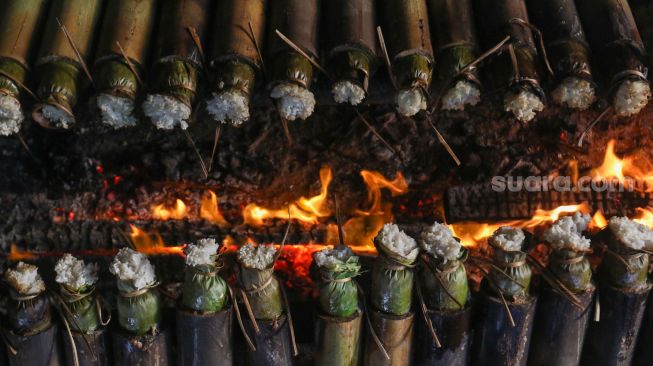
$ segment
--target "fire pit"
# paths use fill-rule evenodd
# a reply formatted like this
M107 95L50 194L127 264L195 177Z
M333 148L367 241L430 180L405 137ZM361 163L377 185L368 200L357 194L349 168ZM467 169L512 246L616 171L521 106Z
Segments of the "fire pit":
M267 0L118 1L6 0L0 4L0 212L0 259L5 282L0 363L93 365L118 364L312 364L326 365L527 364L646 364L652 353L645 345L653 338L653 306L649 305L648 256L653 248L653 139L646 48L652 48L651 7L641 0L507 0L331 1Z

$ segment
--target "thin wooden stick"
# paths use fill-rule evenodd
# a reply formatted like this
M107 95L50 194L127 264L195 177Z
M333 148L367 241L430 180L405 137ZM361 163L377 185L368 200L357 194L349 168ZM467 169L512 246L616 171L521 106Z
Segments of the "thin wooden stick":
M276 35L290 47L304 57L314 66L319 70L326 76L333 81L333 80L329 73L314 59L305 52L298 46L292 41L277 29L275 29Z
M581 134L578 141L577 145L578 147L582 147L584 140L589 132L594 128L596 124L605 118L612 110L612 106L610 103L590 124Z
M435 277L441 287L444 291L447 296L452 300L462 309L465 306L459 302L455 297L449 290L440 276L437 269L432 266L430 260L428 260L427 254L423 254L421 258L424 263L429 270Z
M394 75L392 71L392 63L389 56L386 45L381 26L377 26L377 34L386 65L389 77L392 84L396 91L398 87L394 78Z
M289 324L289 327L291 342L293 349L293 355L296 357L299 353L295 333L293 320L289 302L286 293L284 286L281 284L279 287L284 302L286 307L287 316Z
M502 302L510 323L511 327L515 328L516 324L512 315L506 299L500 289L493 281L489 275L489 272L477 264L472 261L469 263L476 267L482 272L484 273L486 278L488 279L488 283L492 286L497 294L498 294L501 301Z
M341 246L345 247L347 246L344 239L344 233L342 225L338 200L337 195L334 195L335 206L336 212L336 218L338 230L339 244Z
M519 66L517 58L513 44L508 44L508 49L510 57L513 70L513 77L514 81L515 81L519 80L521 76L519 68Z
M267 73L265 63L263 58L263 54L260 47L258 40L253 30L253 28L251 22L251 20L248 24L250 34L250 38L251 37L257 52L258 57L261 64L261 69L263 73L264 78L267 79Z
M542 53L542 57L548 73L553 77L556 76L550 64L547 53L542 33L539 28L530 23L529 23L524 20L520 18L514 18L509 21L512 24L516 24L527 28L533 32L538 40L539 46Z
M256 351L256 348L248 334L244 326L237 299L234 295L231 286L227 285L227 288L229 292L230 297L233 303L234 308L236 315L237 321L240 327L244 337L248 345L252 351Z
M387 141L386 141L374 127L363 115L358 109L359 108L354 108L355 111L359 119L367 126L368 130L378 138L383 144L387 148L396 156L403 162L404 160L397 150Z
M242 299L249 317L253 325L256 334L260 334L260 329L257 322L250 304L247 295L244 290L241 289L240 291Z
M207 177L208 179L209 173L205 164L198 149L189 133L186 129L182 129L181 131L182 131L190 143L200 163L202 169L206 179Z
M428 310L425 303L419 282L415 278L415 288L417 293L421 311L430 333L433 340L437 348L441 348L442 346L438 336L437 335L436 330L428 314Z
M435 132L438 139L448 153L452 158L456 164L458 166L462 165L460 160L455 153L446 140L437 128L430 117L427 119L434 132Z
M201 40L195 27L191 26L186 28L191 38L197 49L200 56L203 71L208 78L209 74L210 76L209 65Z
M63 32L75 54L85 73L88 79L89 79L93 85L94 81L88 68L82 56L74 42L70 36L65 26L60 21L57 16L56 20L59 26Z
M144 86L145 85L142 80L138 71L135 66L129 58L121 45L117 40L116 44L119 49L124 60L127 65L136 78L138 83L142 86Z
M293 138L289 128L288 123L284 117L282 116L280 111L276 108L277 110L280 121L282 125L287 142L290 147L293 143ZM275 102L275 107L276 107L276 103Z
M6 77L14 83L19 87L28 93L35 101L39 100L35 93L30 90L26 85L14 79L13 77L1 70L0 71L0 76Z
M373 327L366 304L367 298L364 291L360 285L356 280L352 279L358 290L360 294L363 298L362 302L363 310L363 315L366 319L370 331L370 335L377 346L385 358L387 360L391 360L390 356L386 350L384 346Z
M216 127L215 131L214 140L211 157L209 162L208 171L211 172L217 150L218 143L221 135L221 126L219 123Z

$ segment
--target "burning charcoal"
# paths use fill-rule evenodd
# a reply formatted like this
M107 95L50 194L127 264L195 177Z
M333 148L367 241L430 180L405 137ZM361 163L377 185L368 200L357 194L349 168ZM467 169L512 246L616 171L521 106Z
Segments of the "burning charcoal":
M285 314L281 284L274 276L274 264L277 257L277 252L273 245L261 245L255 246L249 243L238 249L237 260L239 264L238 281L241 288L241 296L250 318L245 320L245 327L247 334L253 334L253 338L255 349L249 349L247 354L248 364L263 365L293 365L293 347L291 337L289 320Z
M373 266L370 297L372 308L370 314L374 330L390 356L390 360L386 359L372 339L368 337L365 350L365 365L393 365L410 364L413 332L414 315L411 311L413 291L413 272L412 268L418 256L419 250L416 241L404 233L395 224L386 224L377 236L375 245L379 254Z
M180 365L233 365L232 347L231 308L227 306L228 289L226 281L217 274L220 268L218 260L218 252L219 246L214 239L200 239L197 244L189 244L186 250L186 268L182 292L181 301L177 310L177 321L178 361Z
M93 73L97 91L96 100L96 106L99 110L101 122L116 129L136 125L138 120L135 114L135 101L139 94L144 67L155 21L156 0L113 0L108 2L106 11L103 17L103 24Z
M573 216L567 216L558 220L542 235L554 251L549 258L549 264L542 276L551 276L552 280L544 284L540 292L534 323L533 336L529 353L529 365L541 366L554 364L561 365L580 364L581 352L593 303L595 288L592 279L592 270L589 262L585 255L590 246L590 241L581 234L587 227L591 216L577 213ZM564 295L569 291L572 295Z
M531 30L523 24L529 22L524 0L476 0L475 9L482 42L485 48L492 48L508 34L511 38L511 42L506 50L489 61L488 77L499 88L508 89L503 100L504 110L513 114L519 121L528 122L535 118L536 114L544 109L545 94L540 84L540 76L538 70L538 56Z
M532 271L526 261L526 253L521 250L526 238L524 233L519 229L508 227L501 227L492 235L488 241L493 250L492 256L493 262L492 268L482 283L480 303L478 309L480 317L473 345L473 365L526 365L537 298L529 293Z
M54 0L50 8L47 22L41 43L40 56L35 65L36 82L37 88L35 92L41 102L36 105L32 113L33 119L45 128L69 129L75 124L74 108L87 77L83 73L84 66L78 58L76 50L84 62L89 62L96 31L98 27L103 0ZM66 28L66 33L63 32L62 27ZM76 46L71 48L71 43Z
M336 103L355 105L362 103L366 96L370 78L376 65L376 32L375 28L376 22L374 4L374 0L333 0L326 3L327 18L329 23L330 41L329 63L336 80L332 87L331 92Z
M117 309L119 330L113 334L113 343L114 361L116 365L148 364L161 365L167 365L173 363L170 353L171 346L168 331L161 328L162 309L159 296L155 289L158 283L156 278L155 269L146 256L129 248L121 248L111 264L110 272L116 276L119 295L117 299Z
M429 0L429 11L431 24L434 28L434 36L438 47L437 54L438 58L437 65L439 79L447 84L442 101L442 108L446 110L464 110L466 106L474 106L480 101L481 85L479 78L479 72L476 67L472 67L463 74L459 75L462 70L477 58L478 50L478 45L471 0Z
M215 120L221 123L229 123L238 126L249 119L249 102L261 70L261 61L258 53L264 39L266 14L268 0L228 0L219 2L214 16L215 34L212 50L212 56L211 67L213 74L212 88L213 92L212 97L207 102L207 111Z
M314 68L311 61L292 48L277 35L275 31L279 31L310 57L317 60L319 9L320 2L316 0L276 0L271 3L270 15L269 19L267 53L269 61L270 83L268 87L270 91L270 96L275 102L282 118L291 121L298 119L305 120L312 114L315 106L315 98L310 89L312 83Z
M646 105L651 96L651 91L647 76L648 70L645 64L646 51L643 44L629 5L627 0L580 0L576 1L583 25L587 32L588 39L599 64L602 68L610 88L612 105L616 114L620 116L629 116L639 113Z
M529 14L534 24L542 33L548 57L556 79L556 87L552 94L554 101L559 104L567 107L582 110L589 108L595 99L595 87L591 70L589 56L590 51L581 23L576 6L573 0L527 0Z
M175 0L164 2L159 13L156 37L156 55L157 59L153 67L152 85L148 95L142 107L144 113L158 129L172 129L176 127L186 129L197 99L198 88L203 65L202 53L190 32L189 26L195 31L200 43L206 39L207 27L210 16L211 2L207 0L198 0L186 1Z
M426 0L407 1L401 0L388 0L377 3L381 8L381 23L388 54L392 63L392 72L398 92L395 98L395 102L398 112L406 116L412 116L427 108L429 90L432 78L434 61L427 10Z
M24 117L19 99L22 92L21 88L26 82L29 69L29 57L33 52L37 44L35 38L42 36L38 30L42 25L48 2L47 0L8 0L0 3L0 22L3 26L3 30L0 34L0 135L5 136L16 134L20 130Z
M469 361L469 354L471 311L468 280L465 267L463 263L466 257L466 252L447 226L436 222L431 226L425 229L420 236L420 247L426 252L423 256L419 275L424 304L428 311L423 315L429 319L418 323L417 340L417 356L416 361L418 365L442 364L451 365L467 365ZM439 338L437 342L432 335L431 326Z
M645 310L646 301L652 287L648 279L649 256L641 250L653 248L653 232L645 226L623 217L613 217L608 224L609 235L606 252L597 270L598 276L598 299L600 306L600 313L594 314L595 318L590 324L582 356L583 363L595 365L627 365L631 364L640 327Z
M319 366L328 365L355 365L359 363L362 313L359 308L359 295L357 286L352 279L360 274L361 266L358 258L347 246L339 246L333 249L327 249L314 253L313 259L319 269L321 280L318 286L320 315L316 326L317 330L315 364Z
M8 346L9 364L17 366L24 365L62 365L58 340L57 327L52 320L52 311L49 296L45 293L46 288L36 266L20 262L15 268L6 271L3 278L9 287L10 296L8 301L6 318L8 329L3 330L4 339Z
M95 292L95 285L98 279L98 264L87 264L67 253L57 263L55 267L56 276L55 281L60 284L59 295L60 305L63 309L62 314L71 331L69 335L64 333L64 352L67 364L75 365L77 361L79 365L109 365L108 353L110 348L108 333L104 326L98 296Z

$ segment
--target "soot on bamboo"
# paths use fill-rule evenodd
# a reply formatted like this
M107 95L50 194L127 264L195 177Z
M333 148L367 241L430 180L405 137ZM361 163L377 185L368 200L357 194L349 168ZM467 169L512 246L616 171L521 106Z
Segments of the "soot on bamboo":
M214 19L214 39L211 56L212 84L212 96L207 101L207 112L218 122L239 126L250 118L250 99L262 70L262 57L259 53L264 41L266 20L267 0L226 0L218 3ZM269 37L276 36L273 32Z
M548 57L554 73L556 86L551 94L553 99L557 104L576 109L583 110L589 108L595 99L595 87L590 62L590 51L575 2L571 0L527 0L529 15L534 24L542 33Z
M20 98L23 91L21 86L26 84L30 69L29 64L38 43L36 39L41 36L40 29L43 23L49 0L7 0L0 3L0 23L4 28L0 35L0 135L7 136L18 133L24 120Z
M508 34L511 38L511 43L496 57L491 60L488 78L499 88L508 89L503 98L503 106L505 111L509 112L519 121L528 122L534 119L536 115L544 109L545 94L542 88L540 79L538 54L531 30L523 24L529 22L524 0L475 0L475 7L479 29L483 31L479 33L484 48L488 49L494 46Z
M84 66L81 61L89 63L93 50L93 43L99 25L100 15L104 0L52 0L38 58L35 64L36 86L35 94L40 101L34 108L32 112L33 119L45 128L69 129L75 124L74 109L77 103L79 95L88 79L84 72Z
M476 59L478 55L478 43L471 0L429 0L429 11L431 23L434 34L434 42L437 46L437 62L438 78L445 83L452 83L443 91L442 108L446 110L464 110L466 106L474 106L480 101L481 91L481 84L479 78L479 71L476 67L472 67L463 74L459 75L462 70Z
M197 99L203 67L202 50L200 50L206 39L211 10L211 1L207 0L173 1L164 1L158 15L158 24L155 39L155 54L156 60L153 66L152 79L149 92L143 105L143 112L157 128L166 130L177 128L186 129Z
M647 79L648 69L646 65L646 51L627 0L577 0L576 4L580 13L582 22L592 49L609 85L611 102L615 112L619 116L630 116L638 113L647 105L651 95L650 85Z
M395 102L398 112L405 116L412 116L427 108L429 92L433 74L434 59L426 0L407 1L401 0L389 0L380 2L381 24L389 58L392 64L392 73L398 91L395 97Z
M363 102L367 95L369 83L376 65L376 14L373 0L335 0L326 2L326 9L329 26L329 67L335 80L331 88L331 93L336 103L343 104L357 105Z
M98 50L93 73L97 91L96 100L96 106L99 110L102 123L117 128L135 126L138 120L135 114L135 103L142 86L143 71L155 23L155 14L157 2L153 0L113 0L109 2L104 15Z
M298 119L306 120L313 112L315 105L315 97L310 90L314 76L314 67L311 61L291 47L276 34L277 30L313 59L318 61L318 32L320 12L320 0L276 0L271 3L268 31L267 46L269 81L268 88L282 118L292 121Z

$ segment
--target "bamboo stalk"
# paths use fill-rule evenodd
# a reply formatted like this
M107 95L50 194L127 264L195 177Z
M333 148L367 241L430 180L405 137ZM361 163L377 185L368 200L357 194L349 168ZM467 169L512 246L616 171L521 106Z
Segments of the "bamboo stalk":
M41 102L36 105L32 113L33 119L45 128L70 128L75 122L73 110L78 100L79 94L83 87L84 78L80 58L87 64L93 51L93 43L98 27L103 0L54 0L49 11L38 59L35 67L37 87L35 93ZM59 24L67 29L68 35L63 32ZM75 45L74 49L71 44Z

